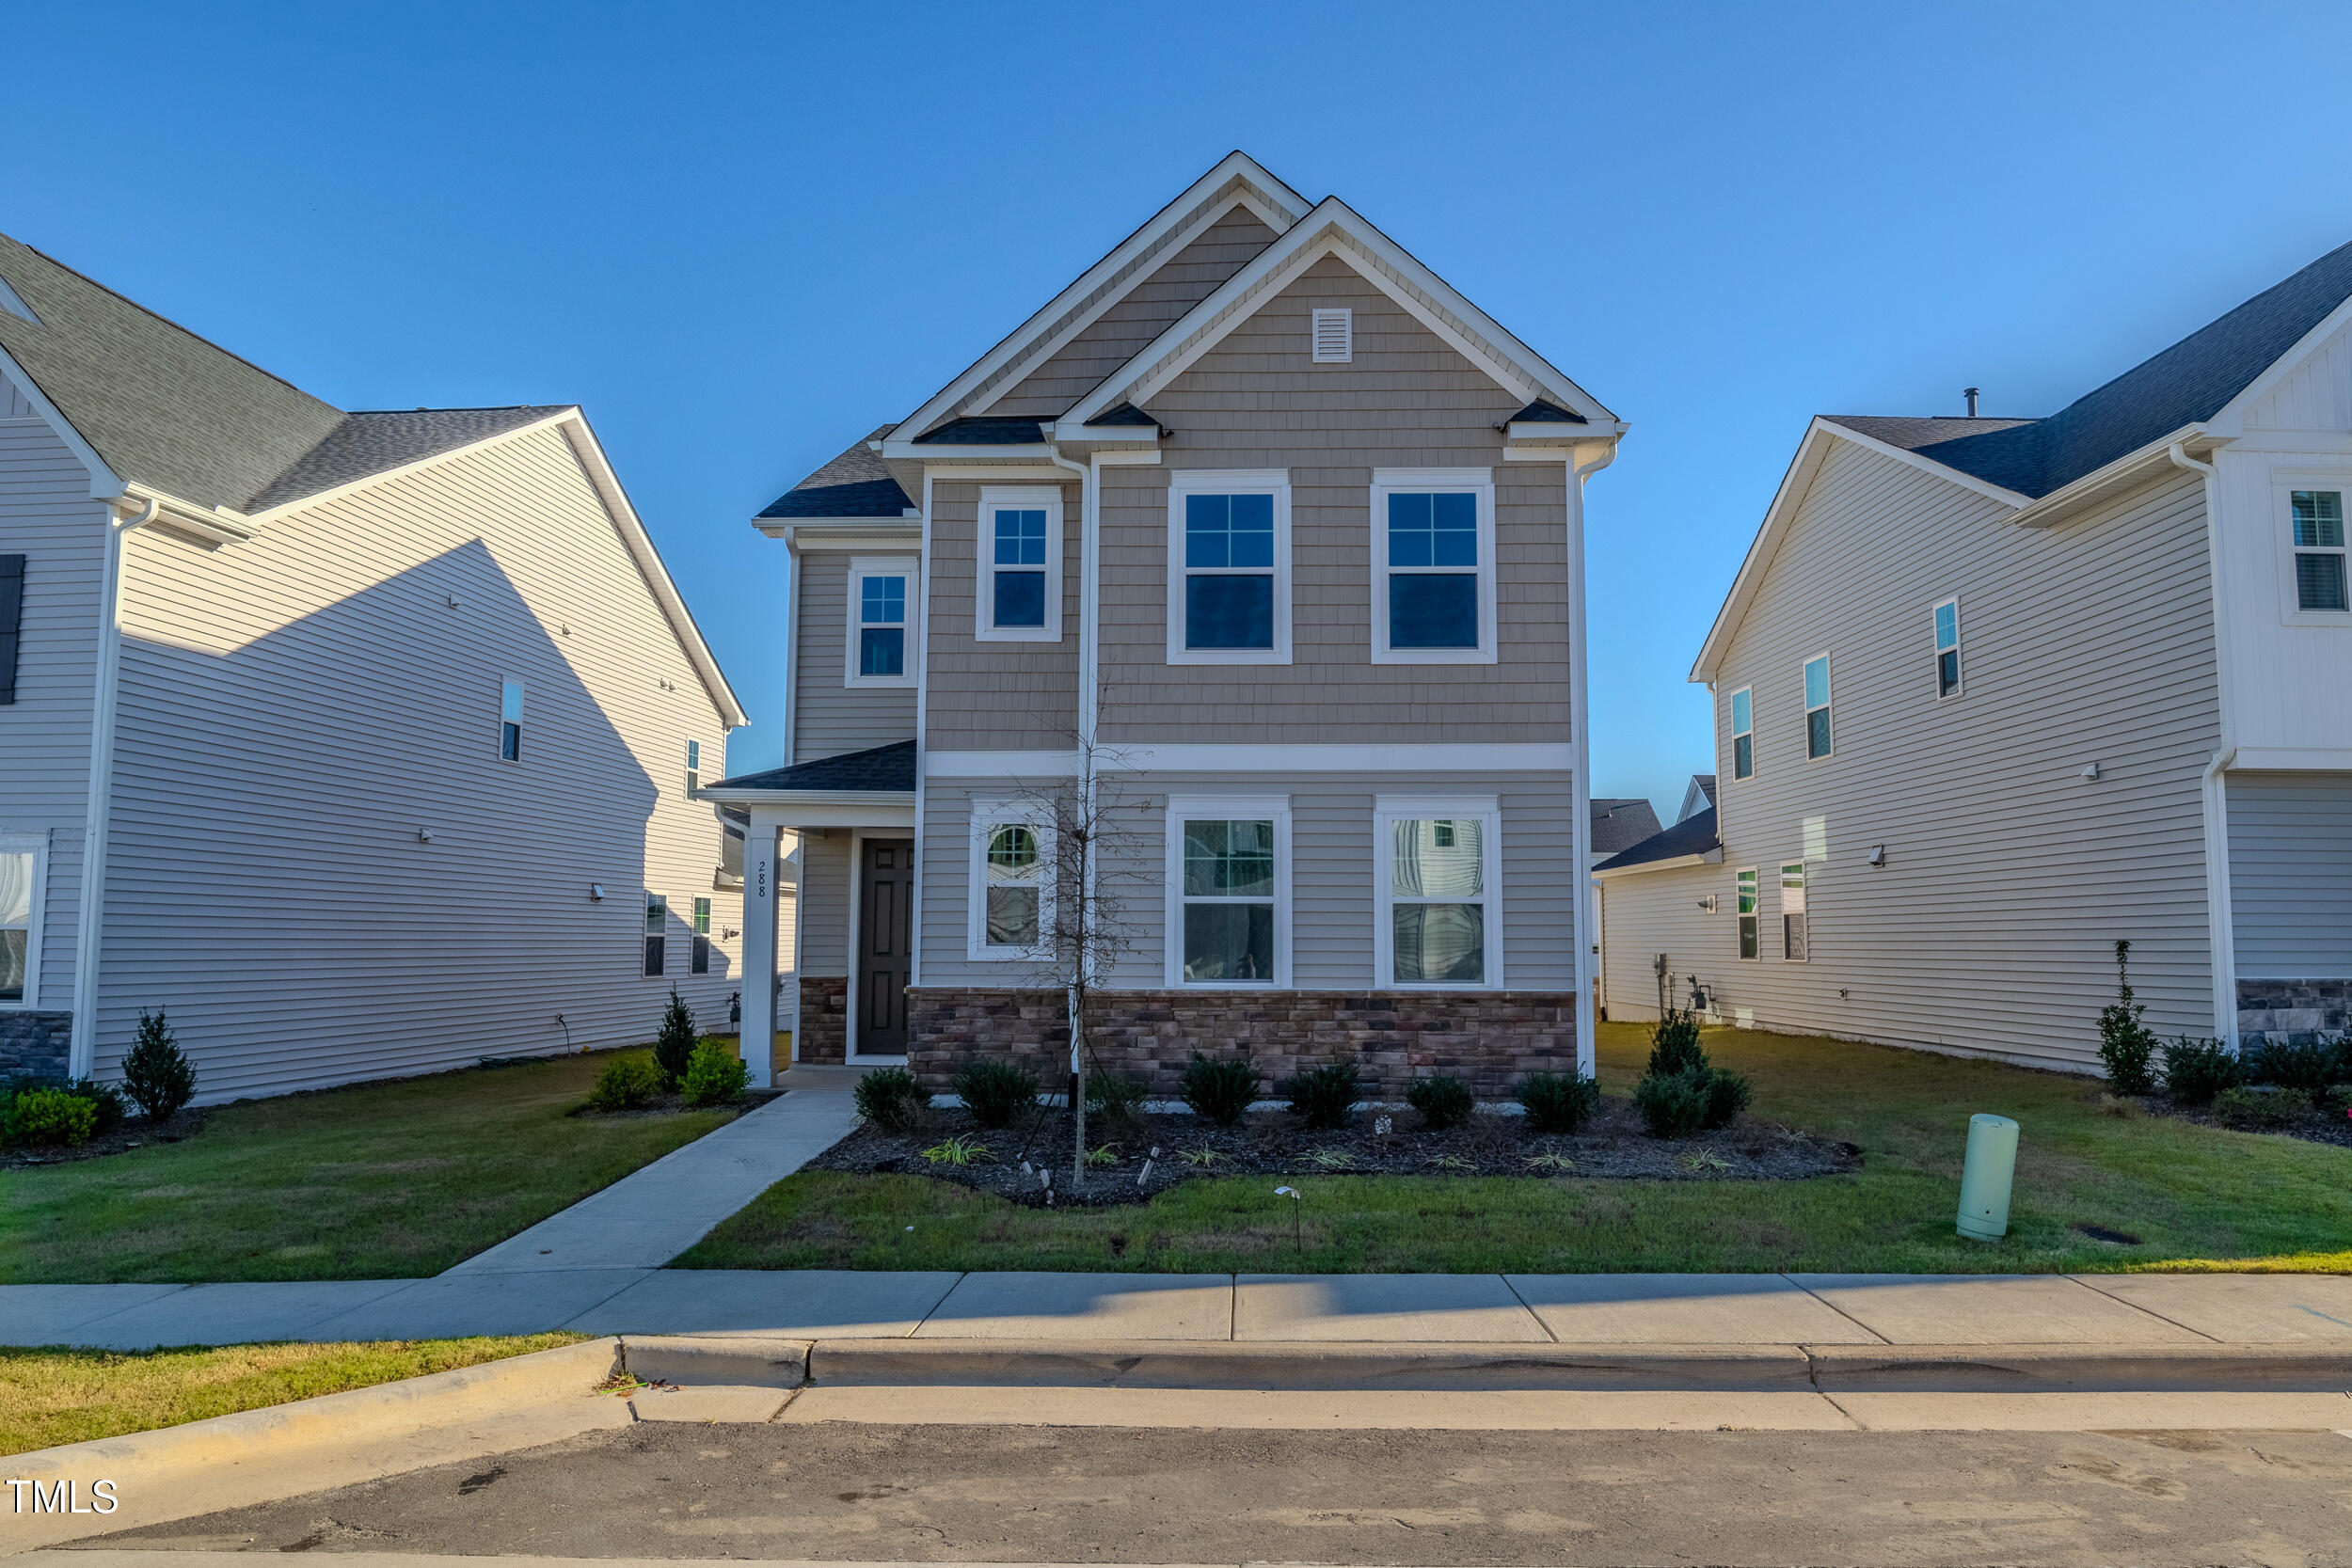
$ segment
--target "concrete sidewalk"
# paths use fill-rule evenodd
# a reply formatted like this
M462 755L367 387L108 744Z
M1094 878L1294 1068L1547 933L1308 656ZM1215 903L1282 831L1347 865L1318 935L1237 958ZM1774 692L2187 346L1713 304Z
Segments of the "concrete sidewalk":
M168 1344L430 1338L569 1329L597 1335L730 1336L1046 1344L1077 1341L1392 1345L2121 1347L2197 1357L2220 1347L2279 1346L2352 1354L2352 1276L2296 1275L1164 1275L1147 1274L693 1271L579 1267L456 1271L431 1280L173 1286L26 1286L0 1288L0 1344L138 1349Z

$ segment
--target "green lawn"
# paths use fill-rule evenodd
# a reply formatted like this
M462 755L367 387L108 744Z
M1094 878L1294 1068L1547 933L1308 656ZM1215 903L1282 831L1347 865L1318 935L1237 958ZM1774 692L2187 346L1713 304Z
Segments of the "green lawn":
M471 1366L578 1342L586 1336L557 1333L520 1338L356 1343L249 1345L126 1354L91 1351L0 1349L0 1456L139 1432Z
M94 1160L9 1172L0 1179L0 1283L316 1279L423 1276L438 1273L733 1118L731 1110L634 1118L570 1117L610 1055L594 1053L242 1102L213 1110L197 1136Z
M676 1267L1353 1272L1816 1271L1971 1272L2221 1268L2352 1273L2352 1149L2102 1112L2100 1086L2086 1079L1828 1039L1718 1029L1705 1037L1714 1060L1752 1077L1756 1116L1863 1147L1861 1173L1790 1182L1684 1182L1586 1180L1302 1177L1304 1248L1294 1247L1289 1200L1274 1196L1274 1177L1191 1181L1142 1206L1104 1211L1033 1211L920 1177L806 1174L779 1182L675 1262ZM2013 1116L2023 1125L2011 1234L2000 1244L1966 1243L1953 1233L1966 1117L1979 1110ZM1597 1041L1604 1090L1629 1092L1646 1057L1646 1026L1603 1024ZM2140 1236L2139 1245L2105 1244L2069 1227L2082 1222Z

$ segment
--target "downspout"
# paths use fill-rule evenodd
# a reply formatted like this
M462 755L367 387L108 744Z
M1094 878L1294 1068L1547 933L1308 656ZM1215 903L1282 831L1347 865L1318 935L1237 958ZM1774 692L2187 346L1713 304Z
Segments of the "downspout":
M1565 463L1568 572L1572 766L1572 847L1577 901L1575 929L1576 1032L1579 1077L1597 1077L1594 985L1598 930L1591 873L1588 696L1582 489L1585 479L1614 459L1613 442L1597 458L1580 465L1573 457Z
M2235 1052L2240 1048L2237 1016L2233 891L2231 884L2226 800L2226 773L2235 756L2220 594L2221 562L2217 528L2217 470L2214 465L2190 458L2180 441L2168 445L2167 456L2175 467L2198 476L2202 483L2208 551L2209 589L2214 630L2220 744L2202 772L2201 784L2208 898L2209 941L2215 1036Z
M118 517L110 502L102 574L96 673L83 852L82 881L76 947L73 1005L68 1060L68 1077L84 1080L94 1075L97 1026L98 982L119 692L125 539L128 533L151 524L160 512L160 499L150 499L136 516Z

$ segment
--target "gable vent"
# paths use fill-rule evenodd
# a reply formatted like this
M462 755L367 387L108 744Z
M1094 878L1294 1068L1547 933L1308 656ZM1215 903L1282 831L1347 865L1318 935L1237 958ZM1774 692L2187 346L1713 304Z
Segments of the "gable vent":
M1312 363L1347 363L1352 361L1352 309L1316 309L1312 310Z

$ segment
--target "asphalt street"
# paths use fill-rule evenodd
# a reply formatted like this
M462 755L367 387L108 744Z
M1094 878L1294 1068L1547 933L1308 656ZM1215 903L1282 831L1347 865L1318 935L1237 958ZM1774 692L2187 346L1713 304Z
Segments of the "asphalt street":
M2352 1439L2334 1432L1977 1433L1289 1431L822 1423L793 1425L644 1423L549 1446L87 1542L91 1546L419 1554L1077 1563L1303 1561L1364 1564L2138 1564L2277 1563L2316 1568L2352 1561Z

